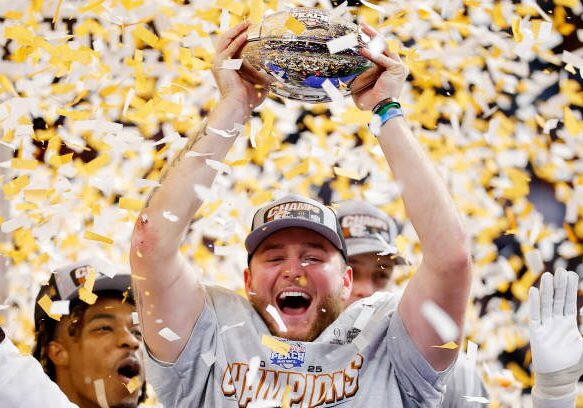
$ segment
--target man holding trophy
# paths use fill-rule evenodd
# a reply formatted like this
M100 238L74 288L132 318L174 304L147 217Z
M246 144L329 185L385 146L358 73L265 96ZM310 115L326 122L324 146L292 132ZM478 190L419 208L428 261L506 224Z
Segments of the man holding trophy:
M421 312L427 305L447 314L457 328L455 342L459 342L471 279L470 251L465 229L442 180L410 130L397 101L409 71L397 54L384 50L378 54L359 46L360 55L373 66L351 82L353 100L359 109L374 112L379 123L378 139L395 179L403 185L402 197L408 214L420 240L424 259L399 300L388 293L369 297L342 311L344 302L351 296L352 270L347 264L346 246L333 211L317 201L294 195L285 196L260 208L253 218L252 230L245 243L250 259L244 275L247 300L225 289L201 285L178 249L192 218L202 203L193 186L211 186L217 172L206 164L206 159L222 161L236 138L225 138L218 133L235 131L267 97L270 78L245 61L240 70L222 69L223 62L236 57L247 42L248 23L242 23L219 37L212 71L222 97L200 131L164 170L160 186L153 192L135 226L130 257L144 339L149 353L148 376L165 407L326 407L340 405L358 407L440 407L447 378L458 351L438 346L444 342L435 328L436 322ZM172 335L161 335L158 319L162 319ZM176 215L179 221L170 222L162 216L166 210ZM372 38L379 34L365 25L361 30Z

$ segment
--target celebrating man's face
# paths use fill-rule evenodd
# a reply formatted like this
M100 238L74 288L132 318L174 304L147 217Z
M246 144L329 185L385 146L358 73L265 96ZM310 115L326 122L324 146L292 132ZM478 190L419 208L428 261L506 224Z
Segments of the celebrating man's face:
M266 323L273 334L293 340L312 341L329 325L336 319L342 310L343 304L349 297L351 282L351 269L347 269L340 253L329 241L319 234L303 228L287 228L271 235L260 245L253 255L249 268L245 272L245 283L249 300Z
M83 312L66 317L58 324L54 340L49 343L48 356L55 366L57 383L70 400L82 407L100 406L100 398L105 397L109 407L128 408L137 406L144 381L144 374L141 345L141 335L138 326L133 324L131 314L135 309L133 305L118 298L99 297L95 304L86 308ZM100 387L95 385L96 381L102 380L104 385L103 390L105 395L98 395Z

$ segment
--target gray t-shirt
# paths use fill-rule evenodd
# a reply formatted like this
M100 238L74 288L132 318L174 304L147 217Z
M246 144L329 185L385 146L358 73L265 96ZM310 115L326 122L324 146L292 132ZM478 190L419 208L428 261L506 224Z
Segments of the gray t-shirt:
M443 408L456 408L485 407L480 402L470 402L470 399L463 397L482 397L487 398L488 394L481 379L478 374L476 369L467 362L465 358L465 353L461 353L456 361L451 374L446 383L446 390L443 404Z
M217 287L206 287L204 308L182 353L174 364L166 364L147 357L147 374L165 408L176 407L279 407L285 393L291 408L326 407L340 406L351 407L438 407L442 403L444 386L451 369L440 372L435 371L418 351L409 336L397 312L398 299L395 295L379 292L350 306L313 342L302 342L279 339L291 346L287 355L280 354L262 344L262 336L271 334L260 316L246 299L228 290ZM260 364L249 384L246 374L259 357Z

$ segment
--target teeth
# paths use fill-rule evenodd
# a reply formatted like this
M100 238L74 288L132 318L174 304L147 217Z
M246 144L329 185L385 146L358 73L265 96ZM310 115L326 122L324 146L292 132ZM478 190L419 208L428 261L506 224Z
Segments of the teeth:
M307 300L311 300L310 296L303 292L295 291L283 291L279 296L280 299L283 299L287 297L301 297Z

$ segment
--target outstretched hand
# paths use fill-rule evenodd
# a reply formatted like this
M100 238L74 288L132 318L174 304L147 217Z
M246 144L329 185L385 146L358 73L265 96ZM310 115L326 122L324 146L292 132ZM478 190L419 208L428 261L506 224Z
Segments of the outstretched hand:
M213 61L212 72L221 94L221 98L225 100L230 100L240 104L250 111L262 103L267 95L270 82L269 76L254 69L248 62L244 61L239 70L227 69L223 68L223 64L226 60L236 58L246 43L247 39L247 30L250 25L249 21L241 23L227 31L220 36L216 45L216 53Z
M390 97L396 100L399 98L401 91L409 72L408 68L403 62L398 54L387 50L385 40L385 46L379 54L373 54L368 48L361 48L361 55L373 62L374 67L370 69L355 79L351 86L356 92L351 93L357 107L362 110L372 110L378 102ZM372 38L382 35L368 25L364 24L361 26L363 32Z
M536 288L531 288L529 293L530 321L529 325L534 371L538 373L549 373L558 371L578 364L583 354L583 338L580 333L577 324L577 299L578 275L574 272L568 272L563 269L558 269L554 276L548 272L544 273L541 280L540 291Z
M574 406L576 387L579 378L583 372L583 339L577 325L577 301L578 275L560 268L556 271L554 277L548 272L542 275L540 291L534 287L530 289L529 296L530 319L529 326L532 357L535 376L535 383L533 389L533 403L535 407L558 406ZM561 401L559 405L549 403L550 400Z

